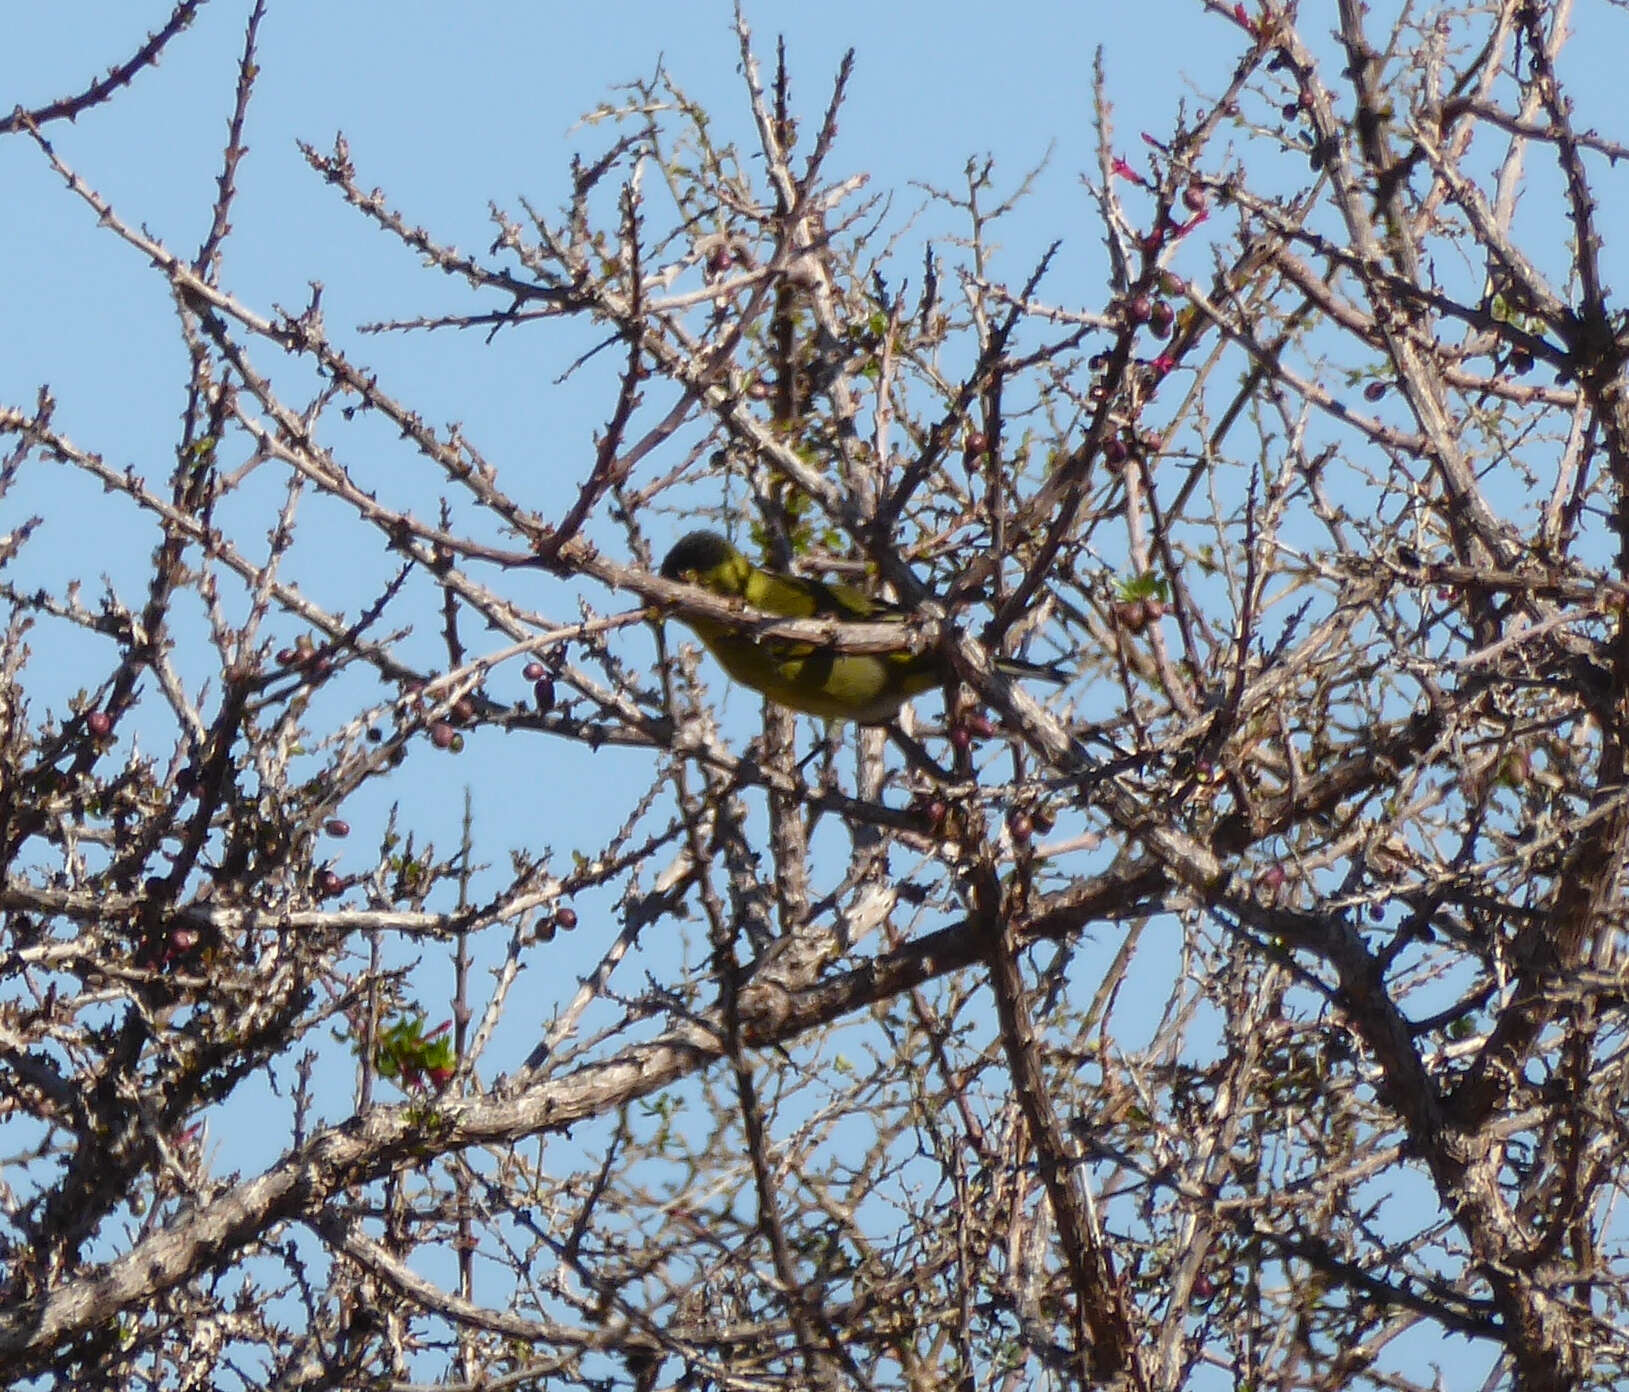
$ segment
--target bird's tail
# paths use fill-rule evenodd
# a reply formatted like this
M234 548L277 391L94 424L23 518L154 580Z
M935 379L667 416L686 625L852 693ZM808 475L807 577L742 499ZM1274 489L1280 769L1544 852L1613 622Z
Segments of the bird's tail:
M1030 662L1020 659L1003 657L996 660L994 665L999 672L1010 677L1045 680L1057 684L1067 684L1073 675L1056 664L1044 665Z

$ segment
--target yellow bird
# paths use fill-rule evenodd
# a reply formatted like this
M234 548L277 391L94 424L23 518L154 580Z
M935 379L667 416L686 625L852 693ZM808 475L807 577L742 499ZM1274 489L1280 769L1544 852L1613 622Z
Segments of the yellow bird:
M898 651L852 653L801 642L756 639L752 634L703 617L680 615L733 679L785 707L819 717L871 725L890 723L906 700L955 678L940 652L915 653L903 645ZM758 567L722 535L700 530L683 537L667 554L660 569L665 579L695 584L719 596L740 600L755 610L787 619L827 618L856 623L903 622L911 612L844 584L824 582ZM1003 657L995 662L997 670L1011 677L1033 677L1060 683L1068 678L1054 669Z

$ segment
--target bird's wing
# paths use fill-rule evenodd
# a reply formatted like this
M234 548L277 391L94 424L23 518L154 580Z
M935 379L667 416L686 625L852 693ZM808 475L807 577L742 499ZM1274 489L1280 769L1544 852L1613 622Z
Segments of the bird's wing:
M827 583L812 580L808 581L815 604L814 615L831 616L853 621L872 622L903 621L911 616L911 611L901 606L870 595L852 586L840 583Z
M754 607L787 618L832 618L849 622L886 621L907 617L907 611L870 596L858 589L839 583L830 584L809 578L791 575L754 567L747 579L741 597Z

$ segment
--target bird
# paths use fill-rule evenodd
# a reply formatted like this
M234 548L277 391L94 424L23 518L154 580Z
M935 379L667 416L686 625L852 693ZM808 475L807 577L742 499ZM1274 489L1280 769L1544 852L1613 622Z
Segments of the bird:
M732 678L786 708L829 720L849 721L862 725L886 725L895 718L903 704L922 692L954 680L954 671L939 651L913 652L903 643L897 651L848 652L801 641L756 638L753 634L700 615L680 615ZM829 583L757 566L725 537L710 531L694 531L681 538L664 557L659 573L667 580L693 584L771 615L789 619L828 618L851 623L902 622L914 616L912 611L841 583ZM1054 668L1001 657L993 664L1002 674L1064 683L1068 678Z

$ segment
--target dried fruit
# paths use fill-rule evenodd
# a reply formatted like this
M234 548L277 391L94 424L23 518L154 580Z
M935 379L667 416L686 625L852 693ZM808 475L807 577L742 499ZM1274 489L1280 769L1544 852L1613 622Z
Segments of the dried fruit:
M1134 634L1140 634L1146 629L1151 617L1146 601L1139 599L1121 600L1113 605L1112 612L1115 620L1121 627Z

